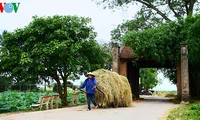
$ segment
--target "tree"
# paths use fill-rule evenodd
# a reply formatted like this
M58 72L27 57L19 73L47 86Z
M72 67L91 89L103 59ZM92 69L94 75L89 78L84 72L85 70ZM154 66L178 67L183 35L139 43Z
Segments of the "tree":
M10 84L11 84L10 80L6 77L4 76L0 76L0 92L6 91L6 90L10 89Z
M174 65L176 64L179 57L177 56L180 52L179 47L180 49L179 45L184 39L184 37L182 33L181 32L182 26L178 24L175 22L171 22L164 24L159 27L153 29L149 29L142 31L139 32L135 31L130 31L125 35L121 38L123 44L128 45L134 50L134 57L139 58L137 59L141 58L145 60L153 60L163 63L161 62L165 62L167 60L171 61Z
M191 93L192 97L200 97L200 87L199 89L200 84L199 80L200 78L199 73L200 75L200 69L199 62L200 60L198 56L200 55L200 38L199 34L200 28L200 15L196 15L192 17L188 17L187 19L182 19L176 22L170 22L163 24L156 28L146 30L137 32L138 31L130 31L125 34L122 38L121 41L122 39L123 44L128 45L133 49L135 58L139 59L150 60L154 60L164 65L165 61L170 61L173 66L174 64L174 68L170 69L167 70L166 75L170 77L173 83L176 83L176 69L175 69L180 61L180 43L183 42L187 43L189 47L189 74Z
M121 43L120 41L121 37L127 33L127 32L132 31L141 31L145 30L149 28L153 28L156 27L162 23L164 21L160 18L156 18L154 15L153 17L150 13L148 16L141 13L138 13L138 15L136 15L136 17L132 20L125 21L125 22L119 25L115 29L111 31L111 34L112 38L111 38L113 42L116 42L120 44Z
M148 90L149 89L151 89L157 85L159 81L158 80L156 77L157 77L157 70L154 68L143 68L141 69L140 70L140 74L141 88L144 88Z
M185 24L183 32L184 33L186 34L185 38L188 45L189 51L188 55L189 65L189 72L190 88L190 92L191 96L196 98L200 98L200 58L197 56L200 56L200 34L199 36L200 28L200 15L198 15L191 17L187 18L184 22Z
M92 71L104 67L104 58L109 58L109 51L106 50L95 41L96 34L93 30L93 27L89 26L89 24L92 21L88 18L79 17L75 16L59 16L57 15L52 17L33 17L33 21L27 26L21 29L18 29L13 32L9 32L4 35L4 39L1 43L2 47L1 51L0 72L8 75L17 81L29 81L35 83L40 79L48 80L47 78L49 77L53 79L57 82L59 95L62 101L62 105L66 107L67 85L67 78L78 78L78 76L87 72L88 71ZM63 83L63 89L61 88Z
M142 6L139 13L141 13L144 15L146 14L147 16L152 15L157 15L167 21L171 21L170 15L172 15L172 13L175 18L180 18L184 16L194 15L192 14L195 13L198 8L199 4L199 0L96 0L97 2L97 4L102 4L106 7L113 8L111 9L119 7L124 7L129 4L135 4L135 5L139 4Z
M199 0L160 0L111 0L95 0L98 5L102 5L106 8L114 9L118 8L125 7L132 4L135 5L141 5L141 8L133 18L133 20L129 20L124 22L111 32L112 36L112 40L114 40L114 42L119 42L120 39L126 32L134 30L139 31L159 26L162 23L166 21L170 21L177 20L183 17L187 16L191 16L195 13L199 13Z
M107 52L109 56L110 57L104 58L105 60L105 68L109 70L113 69L112 68L111 63L112 65L112 52L111 54L112 48L112 42L108 42L110 43L105 43L102 45L104 49L105 50L110 52Z
M161 1L157 0L116 0L118 1L112 0L95 0L100 4L105 4L103 5L112 9L117 8L124 7L129 4L141 5L141 8L135 16L133 20L127 21L119 26L114 30L112 32L112 39L116 42L123 41L121 38L125 35L130 37L130 31L133 36L140 34L141 37L135 37L135 44L136 46L132 46L133 49L136 49L136 51L142 50L143 55L145 50L150 50L154 47L158 48L157 50L153 50L145 54L145 55L149 54L151 57L155 58L160 61L164 60L164 56L168 58L172 61L175 66L179 58L177 56L180 54L179 47L180 42L185 41L189 46L189 57L190 63L189 67L190 75L191 95L194 96L200 96L199 88L200 84L198 81L200 80L199 73L200 73L199 66L199 59L197 56L199 49L199 40L197 36L198 29L199 25L198 20L195 19L199 17L193 18L194 14L199 14L200 12L199 4L200 2L199 0L165 0ZM167 77L172 78L173 83L176 83L176 67L164 70ZM169 27L174 28L170 30L166 27L169 31L167 33L157 30L163 27L162 23L166 23L170 21L179 21L177 20L183 21L176 24L172 23ZM155 37L156 35L155 41L152 41L151 37ZM166 51L163 56L160 51ZM150 40L142 41L142 39L147 39L150 38ZM160 28L154 30L154 28L160 26ZM165 39L163 42L160 41L161 38ZM186 22L181 19L186 18ZM164 37L159 38L159 34ZM145 32L139 33L139 32L146 30ZM177 33L173 34L172 32L176 32L177 29ZM138 48L137 45L142 46ZM150 27L153 30L149 30ZM152 36L151 34L157 34ZM148 34L150 36L144 36ZM167 39L165 38L169 38L169 42ZM156 38L159 42L156 42ZM165 37L163 36L165 33ZM150 32L150 34L147 33ZM168 33L169 37L167 35ZM139 42L141 43L136 43Z

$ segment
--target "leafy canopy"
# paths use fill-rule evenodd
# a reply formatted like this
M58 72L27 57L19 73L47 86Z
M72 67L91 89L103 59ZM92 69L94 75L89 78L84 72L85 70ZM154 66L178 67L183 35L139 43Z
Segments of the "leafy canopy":
M63 80L64 88L64 97L66 97L66 88L67 84L66 80L70 77L71 78L78 78L79 75L84 73L88 71L92 71L99 68L104 68L105 62L110 59L110 52L105 49L97 43L95 39L96 35L93 28L90 24L91 20L88 18L73 16L59 16L57 15L52 17L33 17L33 21L27 26L21 29L18 29L13 32L9 32L3 35L3 40L1 40L1 52L0 71L1 73L10 77L20 83L26 82L35 83L39 80L49 80L46 78L52 78L57 82L59 89L59 93L62 94L61 84L60 80Z
M200 16L198 15L197 15L193 17L189 17L186 19L179 20L178 22L170 22L163 24L157 28L149 29L142 31L131 31L126 34L122 37L121 42L123 42L123 44L128 45L133 49L134 53L134 55L137 59L152 60L159 61L157 62L163 63L166 61L170 61L176 67L180 59L180 43L185 41L188 45L189 49L189 62L194 65L198 65L200 59L196 56L200 56L200 41L199 32L198 34L200 27ZM173 72L174 74L174 70L172 70Z
M169 16L172 15L176 18L179 18L184 16L193 15L193 13L197 13L198 12L199 0L95 0L97 4L104 4L102 5L106 8L107 7L111 9L119 8L122 7L126 7L126 6L131 4L136 5L141 5L141 8L139 12L137 13L141 13L146 16L151 15L158 15L162 18L167 21L169 21L171 20Z
M2 70L6 72L12 72L12 75L19 73L25 78L26 74L31 73L35 73L47 76L56 71L60 71L60 73L66 73L75 75L78 73L82 73L88 70L93 70L103 66L104 65L102 56L107 54L105 50L94 40L96 34L91 26L88 26L90 19L88 18L79 18L75 16L56 16L52 17L33 17L33 21L29 25L22 29L18 29L11 33L4 34L4 40L1 42L2 46L2 52L1 56L2 60L1 62L3 66Z
M118 41L126 32L135 30L136 31L140 31L145 30L149 28L154 28L167 21L173 21L188 16L192 16L193 14L197 14L200 12L199 9L199 0L160 0L111 0L94 0L98 5L102 5L106 8L114 9L119 8L130 7L134 5L139 5L141 9L135 14L133 14L133 19L131 20L127 20L123 23L119 25L118 26L118 27L111 32L112 38L113 41L114 39L114 42L120 42Z
M179 50L179 45L182 40L183 40L180 32L181 26L173 22L169 22L171 23L164 24L161 26L157 28L152 29L148 29L144 31L136 32L138 31L131 31L122 37L122 41L125 45L129 45L132 49L133 47L135 57L139 59L152 60L159 61L157 62L162 62L166 60L175 61L178 59L176 55L178 54Z
M155 87L159 82L160 81L156 78L157 74L157 69L153 68L143 68L141 69L140 70L140 74L141 78L140 76L141 84L141 88L151 89Z
M129 5L137 5L141 6L141 8L136 15L133 15L133 20L126 21L120 25L112 31L112 39L115 42L127 41L126 45L132 44L131 46L136 56L145 59L153 59L157 61L162 63L167 59L175 65L179 62L180 52L180 42L185 42L188 44L189 52L189 60L190 84L191 96L196 96L200 97L199 76L200 71L199 56L200 51L199 36L199 24L200 2L199 0L137 0L94 0L99 4L103 4L103 6L113 9L118 8L126 7ZM166 75L176 84L176 67L168 69L164 69ZM168 23L173 20L175 22Z

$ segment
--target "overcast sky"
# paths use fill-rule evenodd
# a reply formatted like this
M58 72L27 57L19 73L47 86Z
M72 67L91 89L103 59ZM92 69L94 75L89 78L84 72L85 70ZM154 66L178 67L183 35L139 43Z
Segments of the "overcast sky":
M110 31L114 29L118 25L123 22L123 20L131 19L134 14L138 11L139 7L140 6L136 6L129 8L123 9L119 9L114 11L109 9L103 9L103 6L97 6L93 0L1 0L1 2L20 2L20 5L18 9L17 13L11 12L13 13L0 13L0 31L5 30L12 31L15 29L25 27L23 26L28 25L34 15L41 16L52 16L57 14L58 15L73 15L85 17L88 17L92 19L92 24L98 34L97 38L96 38L99 42L104 43L110 40L111 36L110 35Z

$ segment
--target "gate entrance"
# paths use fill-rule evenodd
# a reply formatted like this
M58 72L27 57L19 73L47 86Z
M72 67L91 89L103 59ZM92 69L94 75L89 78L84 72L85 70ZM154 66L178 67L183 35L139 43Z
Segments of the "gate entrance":
M162 64L152 60L143 60L141 59L136 61L133 57L132 55L133 51L130 47L127 46L119 48L118 44L114 44L113 46L112 53L113 57L112 64L112 70L128 78L131 88L133 96L133 98L134 98L138 99L139 97L140 90L139 85L139 69L142 68L176 68L177 70L177 97L182 99L184 101L188 101L190 96L189 93L189 82L188 73L187 54L187 45L186 47L181 49L181 59L180 63L176 66L172 66L174 65L170 64L170 61L163 61Z

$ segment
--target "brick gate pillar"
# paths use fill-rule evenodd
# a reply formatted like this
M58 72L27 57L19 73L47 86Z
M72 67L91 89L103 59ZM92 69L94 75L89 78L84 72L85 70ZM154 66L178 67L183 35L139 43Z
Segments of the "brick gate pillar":
M120 60L119 65L119 74L124 76L127 77L127 62L122 60Z
M119 45L116 43L115 42L112 46L112 71L119 73L119 54L120 50L119 52L120 48Z
M188 64L188 46L186 44L182 43L181 46L181 82L182 86L181 84L182 89L182 93L181 97L182 101L186 102L188 101L190 97L189 88L189 79Z

